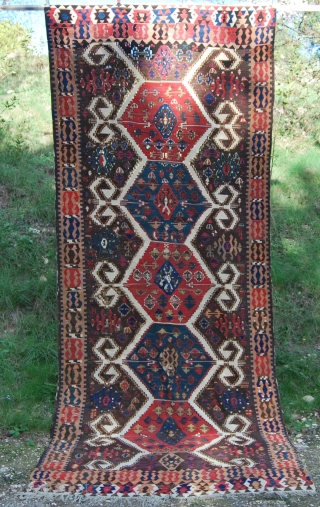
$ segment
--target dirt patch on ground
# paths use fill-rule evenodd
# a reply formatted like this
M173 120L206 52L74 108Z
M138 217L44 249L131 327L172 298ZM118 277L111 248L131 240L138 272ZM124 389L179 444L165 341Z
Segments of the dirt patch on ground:
M75 504L63 498L51 497L30 498L24 499L20 498L19 493L25 490L28 483L30 473L48 442L47 438L42 435L24 435L17 438L11 438L5 437L0 440L0 507L74 507ZM298 496L292 495L284 497L266 497L259 495L254 497L238 495L220 498L197 499L193 497L186 500L175 501L171 500L162 500L160 505L156 499L153 504L158 507L185 507L268 507L320 507L320 494L313 496ZM300 457L307 467L316 485L317 490L320 491L320 435L304 435L292 440L299 452ZM83 497L83 504L116 507L152 506L153 499L148 500L142 499L125 501L121 499L111 500L101 497L92 500Z

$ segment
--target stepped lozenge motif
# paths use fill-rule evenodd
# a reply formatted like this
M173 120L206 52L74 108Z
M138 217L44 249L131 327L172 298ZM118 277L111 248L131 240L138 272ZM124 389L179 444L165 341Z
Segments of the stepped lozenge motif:
M275 12L273 8L222 6L140 6L51 7L46 9L55 130L60 337L60 381L52 440L32 475L31 489L37 491L79 495L184 497L250 492L312 493L314 487L285 433L274 372L269 244L269 175L273 90L273 50Z

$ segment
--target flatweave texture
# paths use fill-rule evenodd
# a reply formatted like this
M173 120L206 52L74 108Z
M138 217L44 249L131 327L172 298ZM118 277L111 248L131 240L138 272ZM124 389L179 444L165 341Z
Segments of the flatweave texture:
M281 414L274 372L269 250L269 172L273 94L273 46L276 13L273 8L206 6L159 6L50 7L46 12L51 67L56 163L60 333L60 381L52 440L32 476L32 488L42 491L119 497L145 495L180 497L250 492L312 492L313 485L287 438Z

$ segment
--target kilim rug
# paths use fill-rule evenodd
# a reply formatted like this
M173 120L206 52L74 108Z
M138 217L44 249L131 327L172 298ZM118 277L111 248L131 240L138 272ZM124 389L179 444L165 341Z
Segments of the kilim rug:
M276 12L271 8L251 7L179 6L159 7L141 6L113 7L52 7L46 10L51 66L56 162L60 329L60 379L52 441L32 475L32 487L41 491L121 497L147 495L180 497L251 492L312 492L313 485L286 436L274 373L269 245L269 171L273 94L273 46Z

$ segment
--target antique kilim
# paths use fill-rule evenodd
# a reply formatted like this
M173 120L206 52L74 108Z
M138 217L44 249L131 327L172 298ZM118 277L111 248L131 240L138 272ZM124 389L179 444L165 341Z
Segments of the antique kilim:
M252 492L312 492L313 486L287 437L283 423L274 372L269 251L269 171L273 93L273 46L276 13L271 7L181 6L51 7L46 12L50 56L55 138L57 200L60 325L60 381L52 441L32 476L32 488L42 491L121 497L138 495L181 496Z

